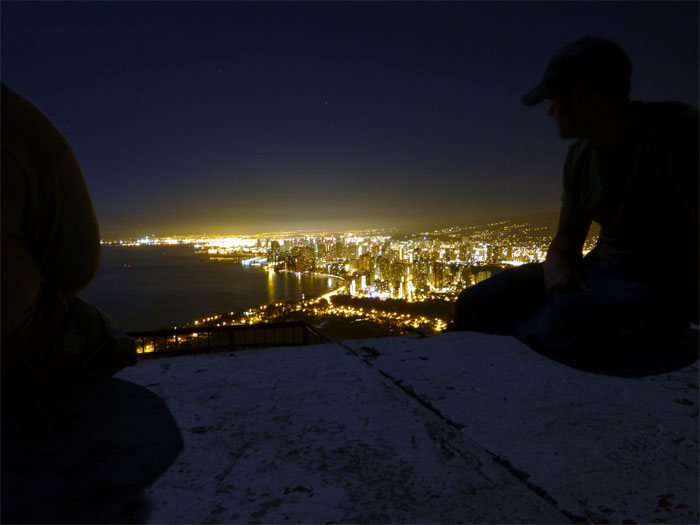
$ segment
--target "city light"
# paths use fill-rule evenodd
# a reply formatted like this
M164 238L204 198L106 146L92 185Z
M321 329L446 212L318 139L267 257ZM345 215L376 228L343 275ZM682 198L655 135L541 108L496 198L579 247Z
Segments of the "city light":
M448 316L434 317L390 310L396 307L429 301L452 302L464 288L477 283L506 268L544 260L552 238L545 226L500 221L480 226L453 227L394 238L384 230L342 232L330 234L326 232L297 232L254 237L159 237L149 236L136 240L102 241L124 247L148 245L190 245L194 252L207 256L212 261L228 260L250 266L258 266L265 272L287 272L299 277L304 273L327 277L334 289L319 297L288 303L278 303L251 307L239 313L233 311L209 316L191 322L192 326L223 326L267 322L295 312L322 318L339 317L388 324L401 328L434 332L443 331L448 325ZM369 301L374 306L366 308L344 304L343 298ZM594 246L597 238L586 240L583 252L587 253Z

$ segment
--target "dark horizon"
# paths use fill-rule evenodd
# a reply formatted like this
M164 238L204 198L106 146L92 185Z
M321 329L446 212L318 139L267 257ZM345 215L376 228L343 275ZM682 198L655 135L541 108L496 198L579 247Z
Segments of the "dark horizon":
M481 223L507 217L556 212L560 201L562 168L569 142L558 139L545 102L531 109L521 105L521 96L539 82L548 59L562 46L587 34L611 38L625 48L633 64L631 100L675 100L698 105L698 6L697 2L553 3L504 2L428 3L84 3L2 2L2 80L42 107L72 143L93 199L103 238L206 233L249 234L287 230L388 228L415 231Z

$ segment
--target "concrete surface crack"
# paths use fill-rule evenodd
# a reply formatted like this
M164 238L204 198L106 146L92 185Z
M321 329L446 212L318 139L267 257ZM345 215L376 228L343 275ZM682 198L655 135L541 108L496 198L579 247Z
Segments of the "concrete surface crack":
M545 489L529 481L530 475L523 471L513 466L508 460L493 452L487 449L482 447L484 451L488 453L492 457L493 461L500 465L504 468L522 483L541 498L554 507L560 512L566 516L574 523L589 523L590 521L584 517L576 515L560 507L556 499L549 494Z
M556 499L543 488L529 481L530 475L514 467L508 460L478 444L481 449L491 457L493 461L503 468L522 484L552 507L575 523L589 523L589 520L584 517L576 515L560 507ZM369 366L376 370L405 393L434 414L459 433L459 436L465 437L461 430L466 426L452 420L444 414L436 407L416 393L413 387L405 384L400 380L373 365L369 359L359 355L349 347L342 345L364 361ZM448 449L453 453L457 453L471 463L479 459L468 457L457 447L436 435L435 438L443 448Z
M461 430L465 426L452 420L444 414L432 404L424 399L416 393L413 387L409 385L405 385L402 381L397 379L380 369L375 368L380 374L388 379L407 394L423 406L434 413L451 426L457 430Z

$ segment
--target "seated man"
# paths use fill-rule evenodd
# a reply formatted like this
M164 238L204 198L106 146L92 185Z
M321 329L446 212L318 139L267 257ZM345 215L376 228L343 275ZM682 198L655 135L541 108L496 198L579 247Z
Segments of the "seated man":
M2 211L1 235L2 283L2 333L1 362L3 390L34 389L40 386L80 374L113 373L121 367L135 362L135 345L104 315L75 296L98 272L100 253L98 224L84 180L70 145L46 115L24 97L2 84L1 100L2 116Z
M508 269L463 291L456 302L453 329L512 334L532 346L556 352L578 352L659 347L680 338L698 318L698 228L699 128L698 109L678 102L643 103L629 100L631 69L629 58L614 42L588 36L567 46L550 60L541 83L523 97L523 104L530 107L548 98L551 103L550 111L562 139L576 139L570 146L564 168L564 186L558 230L544 262ZM595 249L583 257L582 251L592 220L600 224L601 232Z

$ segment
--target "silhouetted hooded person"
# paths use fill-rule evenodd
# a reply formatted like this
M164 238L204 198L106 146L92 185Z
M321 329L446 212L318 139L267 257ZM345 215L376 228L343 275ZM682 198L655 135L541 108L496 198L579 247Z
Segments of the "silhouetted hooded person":
M585 37L563 48L550 60L541 82L521 99L524 105L532 106L549 99L549 114L554 119L560 139L573 139L564 166L562 203L558 231L549 248L546 261L507 270L460 293L456 306L454 329L514 334L529 344L560 352L661 346L680 337L688 329L689 321L698 322L698 225L699 127L698 108L678 102L630 102L631 64L625 52L615 43L603 38ZM602 227L596 247L584 257L581 250L593 220Z
M32 103L3 83L1 101L2 155L2 221L1 225L2 289L2 345L1 349L3 390L22 388L30 389L81 374L110 374L122 367L135 362L135 345L105 315L75 296L97 274L100 257L99 227L85 182L71 146L48 117Z

